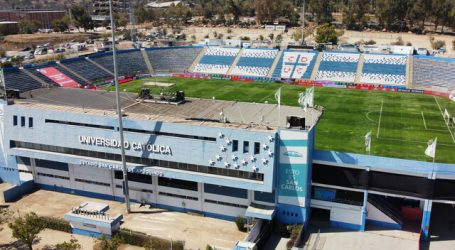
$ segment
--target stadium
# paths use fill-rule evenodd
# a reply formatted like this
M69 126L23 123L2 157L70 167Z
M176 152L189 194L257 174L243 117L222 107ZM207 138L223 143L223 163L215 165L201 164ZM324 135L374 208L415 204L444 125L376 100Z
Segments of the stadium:
M455 120L454 73L455 59L421 56L288 49L282 50L203 46L123 50L118 52L117 58L122 92L121 96L130 197L132 201L178 211L200 213L207 216L231 220L238 216L290 224L306 224L315 217L326 220L333 226L362 231L369 225L398 229L411 229L421 233L422 239L426 240L454 214L455 194ZM124 201L114 92L111 86L114 72L112 51L53 62L3 69L6 92L2 107L1 179L19 187L32 183L40 188L104 199ZM299 105L299 94L314 87L314 104L305 111ZM435 139L436 153L432 158L425 155L429 139ZM368 143L369 152L365 150L365 136L369 131L371 136Z

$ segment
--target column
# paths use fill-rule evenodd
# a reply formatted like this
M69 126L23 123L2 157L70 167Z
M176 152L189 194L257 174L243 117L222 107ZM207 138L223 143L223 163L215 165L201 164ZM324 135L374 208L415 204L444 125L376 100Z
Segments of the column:
M429 233L430 223L431 214L432 206L432 200L425 200L424 202L424 206L422 219L421 226L421 235L420 240L423 241L428 241L430 237Z

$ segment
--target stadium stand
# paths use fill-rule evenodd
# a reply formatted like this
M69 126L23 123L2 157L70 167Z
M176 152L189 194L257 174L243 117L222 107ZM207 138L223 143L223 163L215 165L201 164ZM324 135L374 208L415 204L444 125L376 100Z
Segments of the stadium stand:
M40 69L48 67L54 67L56 64L55 60L50 62L48 62L40 64L32 64L24 65L24 70L26 70L34 75L48 84L48 86L57 86L57 84L53 81L44 75L40 72L39 71Z
M131 75L136 74L145 74L149 73L145 62L141 53L139 49L132 49L130 50L121 50L117 51L117 65L121 65L121 67L117 67L119 76ZM104 52L106 53L101 53L90 55L89 58L102 66L111 72L115 71L114 70L113 63L112 52Z
M32 90L41 88L42 84L31 77L25 73L20 69L16 67L6 67L8 68L3 68L5 80L6 88L9 89L16 89L20 91L20 92L24 92Z
M415 56L413 60L413 86L416 88L430 88L435 86L440 87L446 88L449 90L455 90L455 59L447 58L424 56Z
M242 54L238 62L234 67L233 71L230 74L235 75L254 76L263 77L267 76L267 75L270 70L276 56L279 50L273 49L245 49Z
M307 51L289 50L285 50L282 55L274 71L272 77L283 78L306 79L310 79L316 60L318 53L317 51Z
M371 54L365 54L364 57L365 58L361 80L362 83L378 84L387 85L406 85L406 72L407 56L397 55Z
M321 61L316 77L316 80L325 81L348 82L354 82L356 74L360 54L356 53L329 52L328 52L324 52Z
M53 67L54 67L59 70L59 71L67 76L78 83L78 84L83 85L87 84L87 82L74 74L69 71L60 65L58 64L53 65Z
M112 77L112 75L104 71L99 69L93 64L83 58L79 57L80 58L74 58L61 60L61 62L60 63L68 67L72 70L78 74L83 76L93 82L98 80L102 80L106 78Z
M193 70L193 72L200 73L222 74L226 74L231 66L240 50L239 48L227 48L213 47L209 47L204 54L204 55L196 66Z
M161 48L154 48L146 49L147 54L151 62L153 69L155 73L181 73L187 71L202 49L202 47L163 47Z

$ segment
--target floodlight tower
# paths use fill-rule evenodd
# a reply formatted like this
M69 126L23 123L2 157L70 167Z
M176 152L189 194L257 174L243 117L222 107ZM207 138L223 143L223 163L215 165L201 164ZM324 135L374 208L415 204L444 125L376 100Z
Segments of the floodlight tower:
M301 41L302 39L301 44L302 46L305 45L304 35L305 21L305 2L307 1L303 0L302 5L302 28Z
M113 14L112 0L109 0L109 6L111 25L112 47L113 55L114 77L115 88L117 109L118 119L119 132L120 136L121 152L122 167L123 173L123 189L125 201L126 203L127 213L130 213L130 205L129 194L127 170L125 154L125 143L123 131L123 122L122 117L120 97L119 88L118 75L116 57L115 34L115 28L116 30Z
M129 13L130 31L130 35L132 43L133 43L133 47L136 40L136 26L134 12L134 1L132 0L130 0L129 5Z

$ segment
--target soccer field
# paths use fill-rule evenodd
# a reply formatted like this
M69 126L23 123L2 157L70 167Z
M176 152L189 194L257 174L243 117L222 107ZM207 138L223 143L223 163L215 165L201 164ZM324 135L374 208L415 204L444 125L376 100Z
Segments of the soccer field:
M442 112L447 109L451 115L455 115L455 103L445 98L418 94L324 88L315 88L315 104L325 107L325 112L316 129L316 148L320 150L331 150L365 154L364 143L364 137L367 132L372 131L372 143L371 154L374 155L428 161L433 160L424 155L428 140L437 137L438 141L436 155L436 162L455 163L455 127L447 125L444 121ZM155 81L176 83L174 90L184 90L187 97L208 98L214 97L221 100L234 100L246 102L264 102L275 103L274 94L277 89L282 87L282 104L287 105L297 106L298 94L305 90L304 86L278 84L270 83L248 83L223 80L190 79L184 78L159 77L138 80L121 85L121 91L139 92L145 82ZM152 86L151 91L156 94L164 90Z

